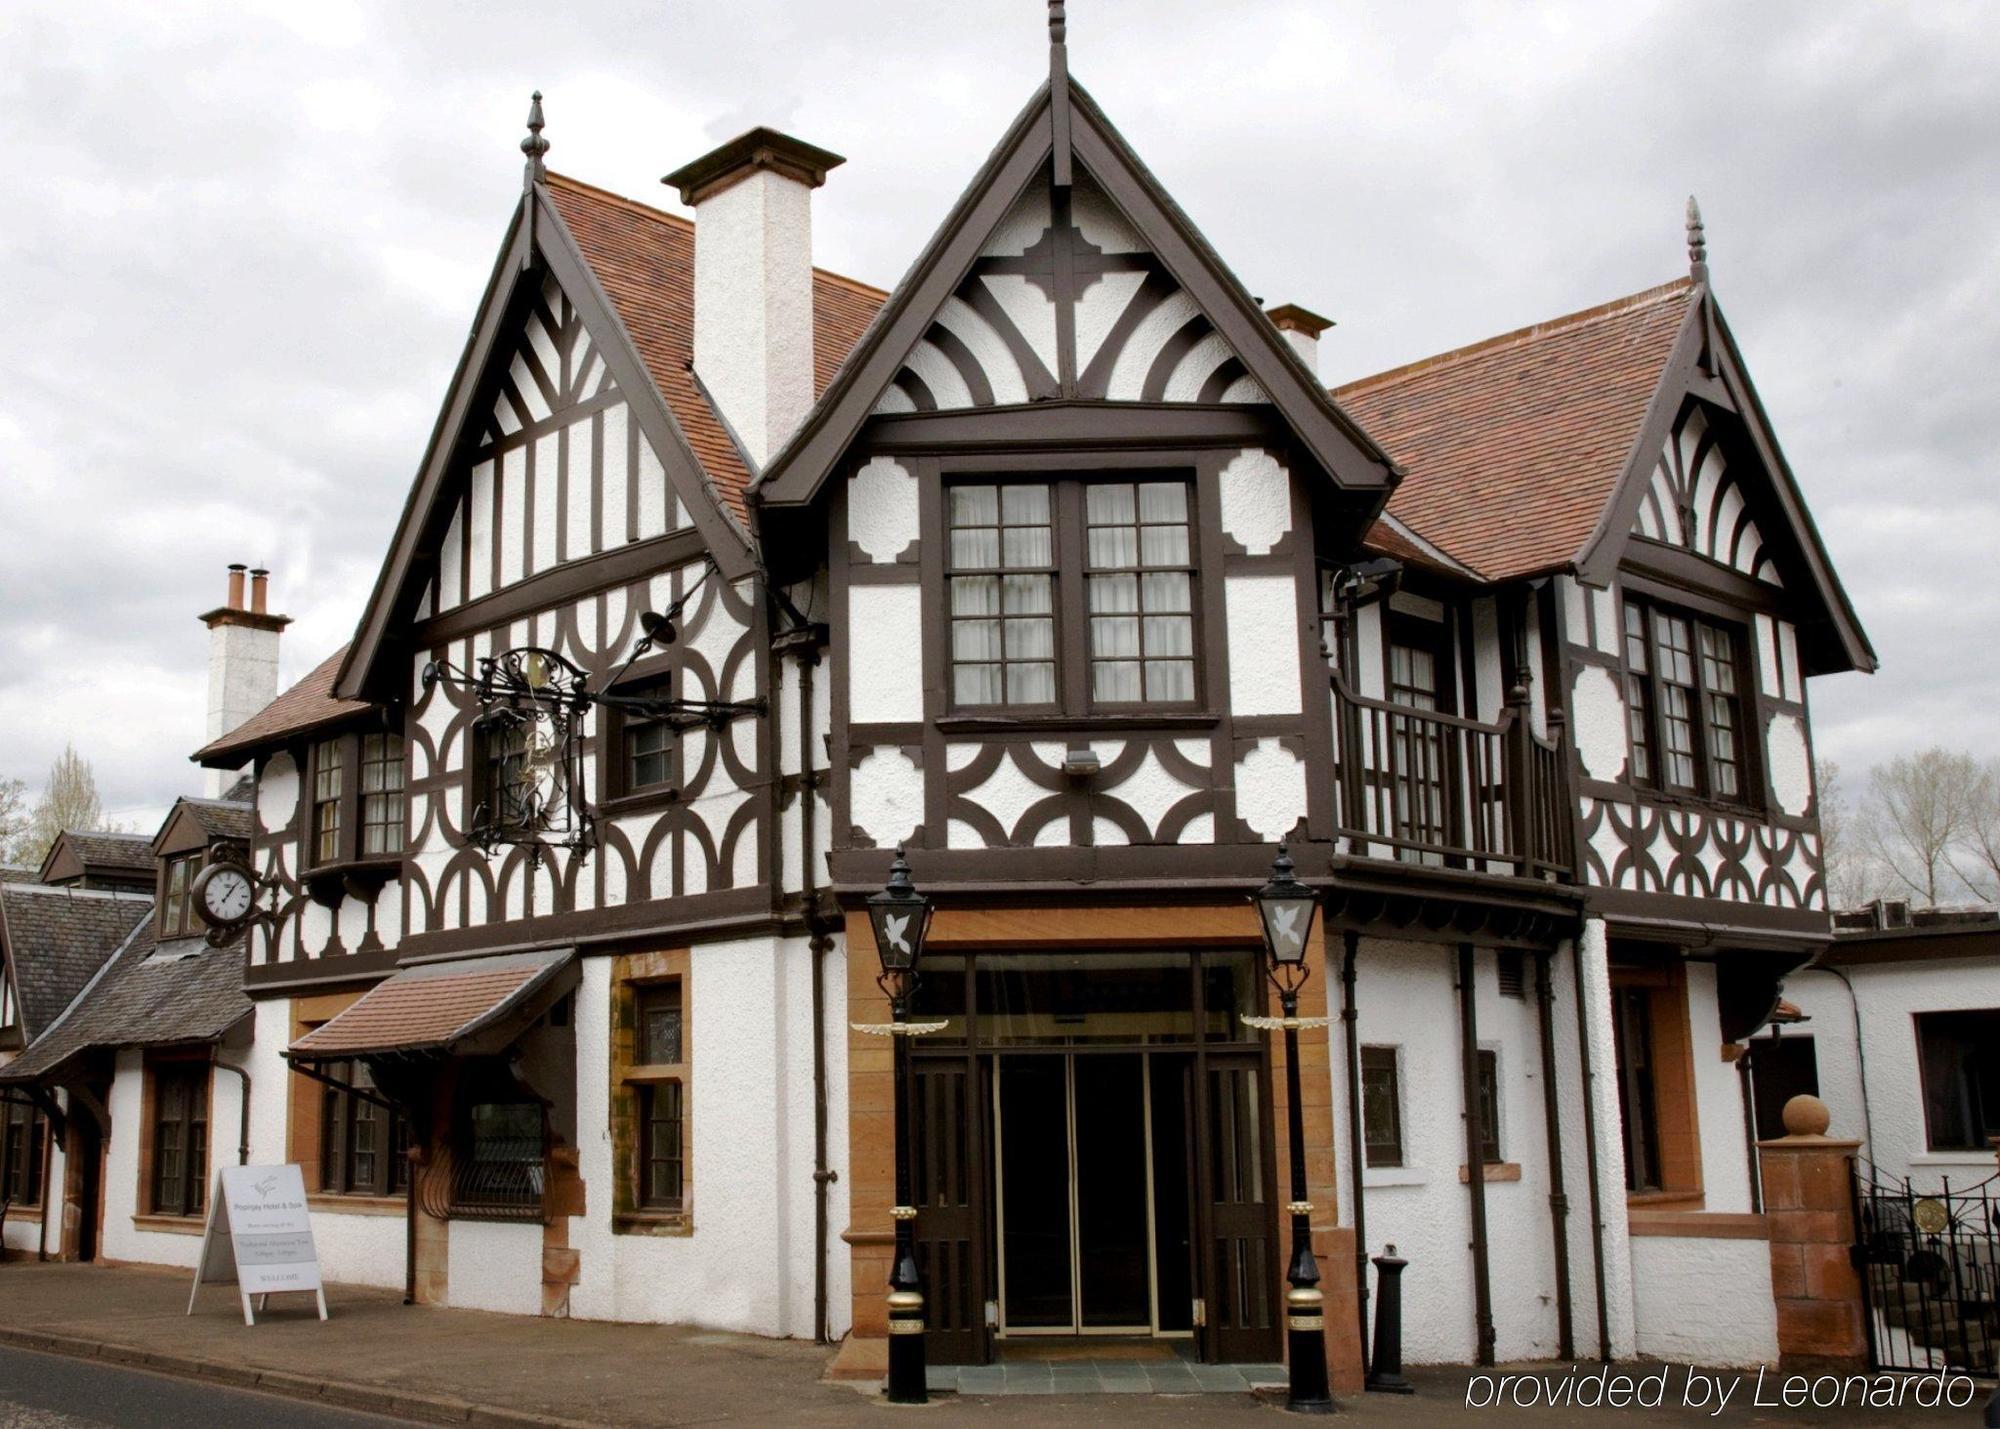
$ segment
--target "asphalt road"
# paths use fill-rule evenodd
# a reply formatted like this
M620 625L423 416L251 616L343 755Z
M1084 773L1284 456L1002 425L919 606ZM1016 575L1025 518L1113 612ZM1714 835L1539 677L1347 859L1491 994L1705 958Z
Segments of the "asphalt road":
M115 1426L119 1429L293 1429L374 1429L401 1422L125 1368L0 1347L0 1429L82 1429L86 1426Z

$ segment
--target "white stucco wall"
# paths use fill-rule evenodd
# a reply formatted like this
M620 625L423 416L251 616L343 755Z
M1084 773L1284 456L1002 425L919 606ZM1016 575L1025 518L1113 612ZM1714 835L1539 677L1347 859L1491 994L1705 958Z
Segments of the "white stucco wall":
M1638 1236L1630 1240L1636 1348L1639 1354L1675 1363L1711 1366L1746 1366L1775 1362L1778 1356L1775 1304L1772 1297L1769 1244L1767 1240Z
M1690 962L1687 967L1687 1002L1704 1197L1703 1209L1710 1212L1748 1212L1752 1210L1741 1076L1734 1063L1721 1060L1722 1042L1716 991L1716 967L1713 963Z
M1392 1242L1410 1265L1404 1273L1404 1358L1411 1363L1467 1363L1476 1355L1469 1191L1458 1175L1465 1162L1455 947L1363 939L1357 961L1358 1036L1362 1045L1398 1048L1404 1166L1363 1169L1367 1241L1372 1256ZM1494 953L1479 949L1473 963L1479 1046L1497 1053L1502 1159L1520 1167L1520 1179L1485 1184L1495 1348L1501 1360L1551 1357L1557 1352L1556 1283L1549 1202L1550 1179L1531 959L1525 998L1499 993ZM1571 1195L1572 1269L1579 1343L1588 1342L1590 1267L1587 1248L1574 1244L1577 1222L1586 1221L1580 1118L1565 1128L1566 1176ZM1343 1222L1353 1222L1347 1159L1346 1046L1337 1020L1331 1030L1335 1115ZM1559 1097L1574 1102L1578 1092L1563 1055L1558 1037ZM1558 966L1557 1030L1574 1013Z
M588 1215L571 1223L571 1243L581 1252L580 1278L570 1300L575 1318L684 1323L763 1334L810 1337L813 1332L813 1141L811 956L804 939L756 938L696 946L689 961L688 1014L691 1041L692 1231L682 1236L621 1235L612 1233L612 1151L609 1133L608 1044L612 964L606 959L586 960L575 1006L581 1169L588 1192ZM829 1087L845 1085L835 1007L845 1004L839 949L828 966ZM844 1191L830 1213L830 1264L844 1268L838 1235L845 1222ZM845 1269L829 1283L829 1300L836 1308L844 1303ZM846 1121L838 1096L829 1107L830 1138ZM453 1300L460 1304L456 1282L459 1224L453 1223ZM845 1150L837 1145L832 1164L844 1173Z
M1931 1151L1928 1147L1914 1017L1919 1012L2000 1008L2000 967L1990 962L1960 959L1910 963L1865 965L1843 969L1854 990L1852 1001L1839 976L1824 968L1804 968L1786 979L1785 995L1811 1019L1785 1031L1784 1038L1812 1037L1822 1099L1832 1116L1829 1135L1863 1141L1863 1151L1886 1176L1908 1176L1919 1186L1936 1186L1941 1176L1949 1176L1956 1187L1995 1173L1993 1154L1979 1151ZM1866 1105L1864 1111L1862 1067L1866 1066ZM1859 1056L1856 1037L1856 1007L1860 1023Z
M450 1223L448 1245L448 1302L452 1307L484 1310L521 1315L535 1315L540 1312L543 1227L538 1223L526 1224L457 1220Z

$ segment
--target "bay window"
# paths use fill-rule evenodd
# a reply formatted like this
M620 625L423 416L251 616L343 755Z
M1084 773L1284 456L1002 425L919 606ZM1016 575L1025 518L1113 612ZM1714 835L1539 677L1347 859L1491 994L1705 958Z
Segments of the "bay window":
M1751 731L1746 717L1745 632L1740 628L1627 594L1623 603L1623 632L1631 783L1665 792L1740 804L1754 803L1748 751Z

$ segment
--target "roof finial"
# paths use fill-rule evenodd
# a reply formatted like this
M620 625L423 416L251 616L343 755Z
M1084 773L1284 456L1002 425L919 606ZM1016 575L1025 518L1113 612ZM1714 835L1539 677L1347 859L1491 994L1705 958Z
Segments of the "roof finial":
M1696 198L1691 194L1687 201L1686 216L1686 231L1691 275L1695 281L1705 284L1708 280L1707 252L1704 225Z
M541 134L545 124L542 108L542 93L538 90L533 92L531 106L527 120L528 135L522 140L520 146L527 159L524 184L529 185L545 180L546 174L543 157L551 148L550 142Z
M1050 91L1052 158L1052 182L1056 189L1067 189L1071 182L1071 154L1069 84L1067 66L1065 0L1048 0L1048 18L1050 38Z

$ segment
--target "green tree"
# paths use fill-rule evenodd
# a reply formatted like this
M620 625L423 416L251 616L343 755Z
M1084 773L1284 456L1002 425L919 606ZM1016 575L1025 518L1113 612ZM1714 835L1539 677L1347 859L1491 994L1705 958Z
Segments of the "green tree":
M77 753L73 746L68 744L53 764L46 783L13 850L13 861L30 866L38 866L59 834L65 830L109 831L91 765Z

